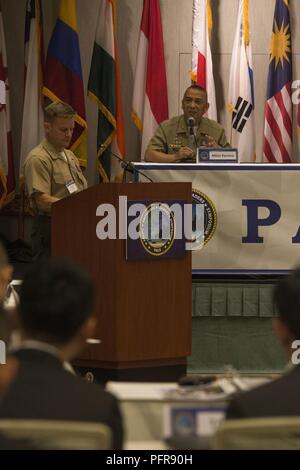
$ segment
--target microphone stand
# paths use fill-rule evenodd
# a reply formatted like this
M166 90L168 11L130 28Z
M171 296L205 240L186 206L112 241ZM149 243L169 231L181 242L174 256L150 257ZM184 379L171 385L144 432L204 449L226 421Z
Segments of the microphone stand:
M197 137L195 131L194 124L195 126L195 121L193 117L189 117L191 118L188 118L188 123L187 121L188 129L188 136L192 136L194 141L195 149L195 160L197 157L197 152L198 146Z
M107 151L115 158L121 163L121 166L124 170L122 181L122 183L126 182L126 176L127 172L133 174L135 171L140 175L144 176L149 182L153 183L154 181L144 173L133 166L132 162L126 161L125 161L116 154L109 149L107 147L105 150ZM102 144L100 147L104 147Z

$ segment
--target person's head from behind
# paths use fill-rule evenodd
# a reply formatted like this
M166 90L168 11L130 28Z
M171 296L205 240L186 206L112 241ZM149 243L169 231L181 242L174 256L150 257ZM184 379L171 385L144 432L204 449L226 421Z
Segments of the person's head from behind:
M19 319L23 338L41 341L57 347L61 352L62 359L69 360L76 356L83 346L87 338L93 335L96 320L91 316L92 312L94 296L94 289L92 281L86 273L69 261L61 259L52 259L42 263L34 265L25 275L20 294Z
M197 85L190 85L186 90L183 97L182 102L182 107L184 115L186 120L191 117L195 119L195 125L199 125L202 117L207 111L209 107L207 96L207 92L204 88Z
M69 146L71 141L75 125L75 119L76 113L74 109L68 104L63 102L54 102L47 106L44 111L44 124L45 134L48 141L53 145L56 150L60 152Z
M292 344L294 340L300 340L300 267L297 268L288 276L279 281L274 290L274 299L278 314L278 318L275 318L273 323L275 331L282 345L287 351L289 355L293 353Z

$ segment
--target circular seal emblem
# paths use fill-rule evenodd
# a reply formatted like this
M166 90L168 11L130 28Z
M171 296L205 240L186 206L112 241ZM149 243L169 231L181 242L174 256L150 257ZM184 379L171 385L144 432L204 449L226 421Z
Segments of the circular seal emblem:
M187 411L179 411L173 419L174 434L178 435L190 435L195 434L196 428L196 423L195 414L191 411L185 410Z
M174 243L176 230L174 213L170 209L168 205L164 203L156 202L155 203L151 203L141 215L139 235L141 244L146 251L153 256L161 256L168 252Z
M200 161L208 161L209 159L209 152L205 150L200 149L199 151L200 159L199 157Z
M193 187L192 192L192 201L193 205L200 204L204 204L204 244L207 244L214 234L217 226L217 214L216 209L212 201L208 197L207 195ZM195 242L197 242L197 233ZM193 218L193 226L194 224L194 216ZM203 233L202 236L203 238Z

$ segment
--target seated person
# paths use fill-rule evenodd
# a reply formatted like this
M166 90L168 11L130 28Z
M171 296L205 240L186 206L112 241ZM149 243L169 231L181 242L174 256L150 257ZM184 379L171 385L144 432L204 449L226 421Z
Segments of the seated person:
M207 100L207 93L205 89L197 85L191 85L185 92L182 102L183 115L178 116L163 122L158 127L155 134L150 141L145 153L145 161L161 163L172 163L180 161L195 159L196 152L196 148L202 146L214 148L219 147L231 147L227 141L224 129L216 121L203 117L209 107ZM188 129L188 122L193 127L192 129Z
M298 351L293 347L293 340L300 340L300 267L293 274L288 277L283 279L276 287L274 293L274 298L279 314L279 318L274 319L274 328L277 336L291 362L291 366L288 372L280 378L265 385L260 386L233 399L228 407L226 417L227 419L236 418L234 419L261 417L300 416L300 402L299 397L300 375L300 356L299 345L297 345Z
M122 449L123 434L122 421L118 404L115 397L97 385L75 376L63 368L64 361L69 361L78 356L88 337L93 335L96 320L91 316L93 305L94 290L91 280L86 274L69 262L57 259L53 259L41 264L35 264L25 275L20 294L19 317L22 343L12 356L17 360L18 368L0 404L0 419L36 419L93 422L103 423L111 427L113 438L113 449Z

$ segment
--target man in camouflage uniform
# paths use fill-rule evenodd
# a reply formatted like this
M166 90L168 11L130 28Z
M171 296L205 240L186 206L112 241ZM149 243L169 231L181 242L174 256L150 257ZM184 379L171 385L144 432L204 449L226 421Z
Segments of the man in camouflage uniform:
M189 160L195 157L196 147L202 146L215 148L218 147L229 147L230 145L227 141L224 129L216 122L203 116L207 111L209 107L207 100L207 93L205 89L197 85L191 85L185 92L182 102L183 115L175 117L169 120L163 122L159 125L155 134L149 143L145 155L145 160L148 161L162 163L173 163L179 161ZM194 129L192 139L192 144L189 138L187 122L189 118L193 118L194 122Z
M24 163L24 171L26 192L30 200L30 204L35 214L32 233L32 247L35 260L41 259L50 256L51 244L51 208L53 203L72 194L87 188L87 182L81 170L78 160L71 150L66 150L71 141L75 123L74 119L76 114L72 107L65 103L55 102L46 107L44 119L45 139L29 153Z

